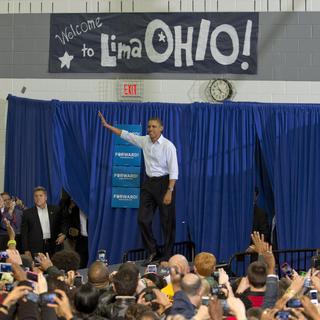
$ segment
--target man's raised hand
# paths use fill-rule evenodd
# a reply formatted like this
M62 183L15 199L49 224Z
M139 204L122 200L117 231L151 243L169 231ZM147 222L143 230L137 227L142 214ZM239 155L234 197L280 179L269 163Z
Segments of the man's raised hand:
M261 254L264 252L266 252L268 249L265 241L264 240L264 236L262 233L260 236L260 233L256 231L254 231L251 235L251 240L252 238L253 245L250 246L250 248L256 252L256 253Z
M107 122L105 118L102 114L100 110L98 113L98 115L101 120L102 125L107 129L111 130L113 133L120 136L122 132L122 130L117 128L113 126L108 123Z
M102 125L107 128L107 124L106 120L102 114L100 110L98 113L98 115L101 120Z

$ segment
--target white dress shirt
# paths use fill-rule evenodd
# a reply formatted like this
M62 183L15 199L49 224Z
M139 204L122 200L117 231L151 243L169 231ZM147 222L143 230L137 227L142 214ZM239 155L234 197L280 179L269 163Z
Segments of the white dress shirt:
M47 204L43 209L39 207L37 207L37 210L41 226L43 235L43 239L50 239L51 237L50 225L49 214Z
M79 209L80 219L80 234L83 236L88 237L87 230L87 218L85 214Z
M122 130L121 137L122 138L130 143L142 148L143 152L146 170L146 174L150 177L158 177L168 175L170 180L178 180L178 166L176 149L173 143L169 140L165 138L161 135L157 141L153 143L149 135L143 136L139 136L129 132L125 130Z

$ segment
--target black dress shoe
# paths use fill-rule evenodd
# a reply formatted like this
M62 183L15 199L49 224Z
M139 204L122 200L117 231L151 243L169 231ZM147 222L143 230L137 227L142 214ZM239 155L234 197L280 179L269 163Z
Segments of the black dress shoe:
M154 262L158 261L159 259L157 252L153 252L155 253L152 253L143 261L142 266L146 266L153 263Z
M159 259L159 263L164 262L168 262L171 256L163 256Z

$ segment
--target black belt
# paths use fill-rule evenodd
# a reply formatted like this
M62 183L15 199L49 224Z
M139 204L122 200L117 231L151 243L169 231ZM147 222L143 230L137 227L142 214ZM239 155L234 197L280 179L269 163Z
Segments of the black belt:
M147 179L153 181L155 181L167 178L170 176L168 175L163 175L165 176L161 176L151 177L147 176Z

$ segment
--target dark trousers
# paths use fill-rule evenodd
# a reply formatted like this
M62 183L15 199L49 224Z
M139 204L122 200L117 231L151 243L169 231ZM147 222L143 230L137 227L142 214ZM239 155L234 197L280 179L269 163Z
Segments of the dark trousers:
M56 245L55 241L57 240L55 239L47 239L43 240L43 249L42 253L46 254L47 252L51 258L57 251L59 251L63 249L62 245ZM33 255L39 253L37 252L32 252Z
M85 268L87 267L88 261L88 237L87 237L80 235L79 235L76 240L76 243L75 250L80 256L81 261L80 262L80 269Z
M146 179L141 189L140 200L140 207L138 213L138 222L144 244L150 254L157 251L157 244L152 231L152 223L156 208L159 208L160 219L164 240L164 256L169 258L172 254L173 247L175 240L176 221L175 212L175 191L173 191L171 204L167 205L163 204L163 199L166 192L167 192L169 180L169 176L161 176L163 177L146 178Z

